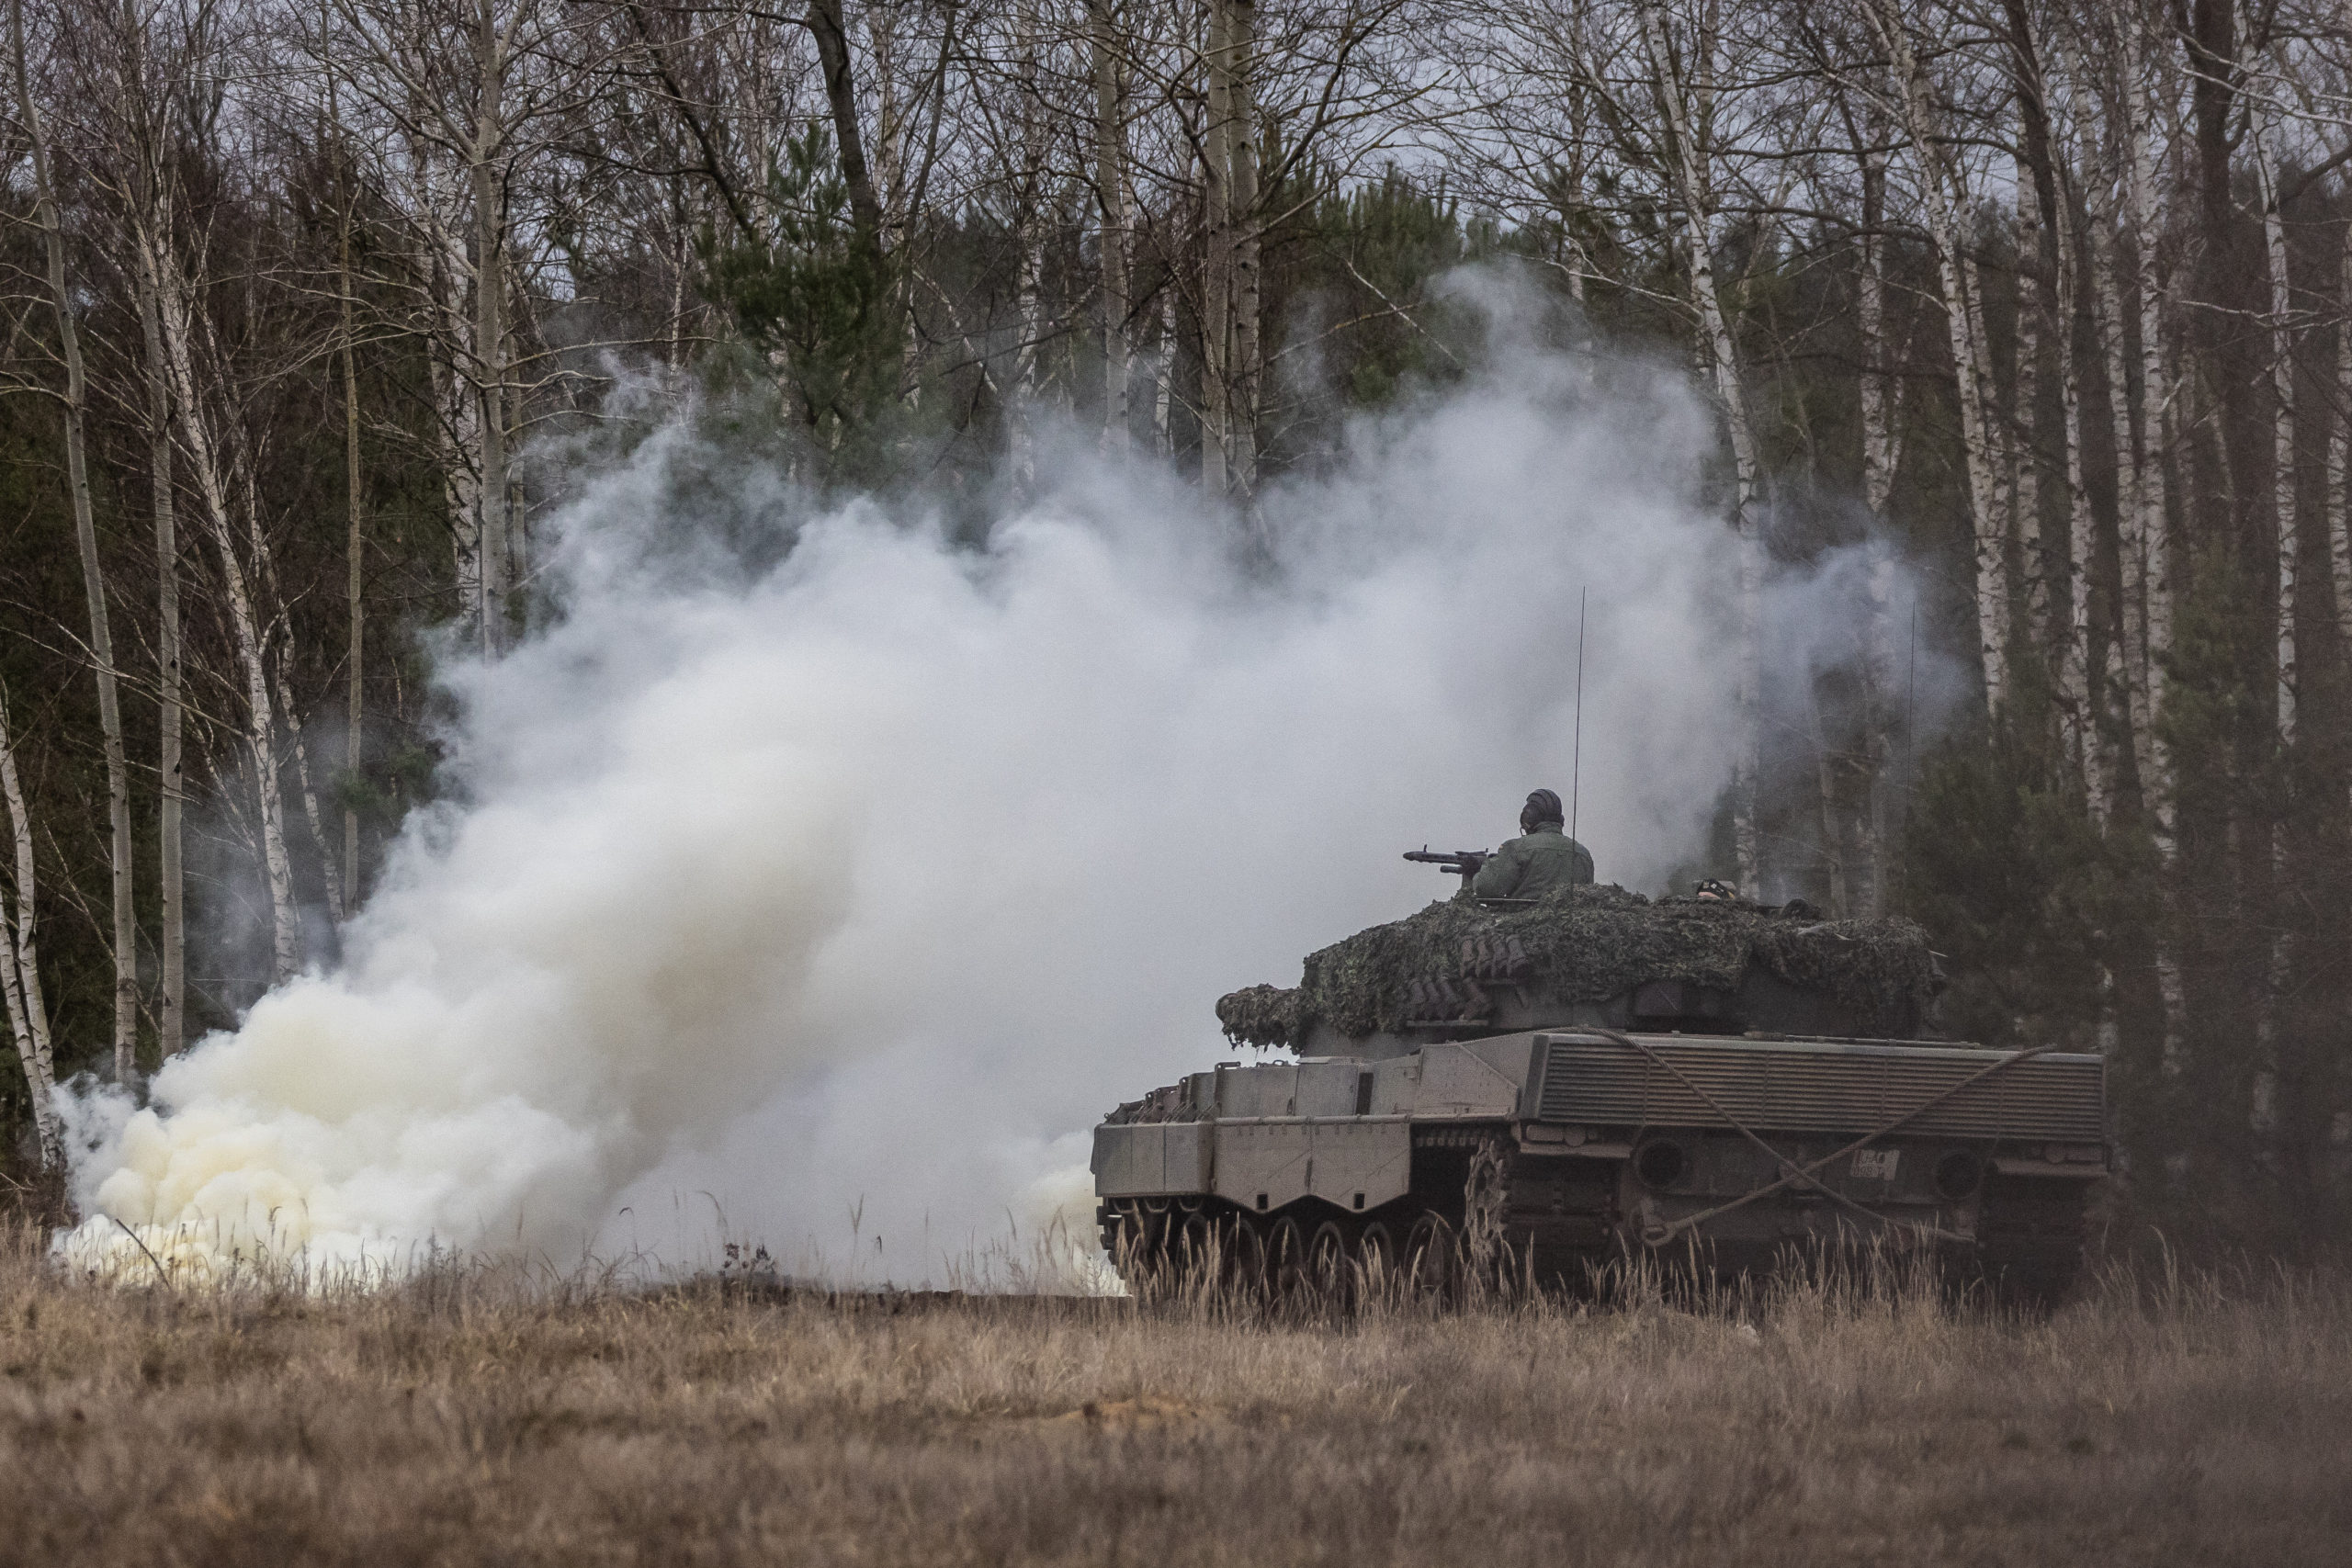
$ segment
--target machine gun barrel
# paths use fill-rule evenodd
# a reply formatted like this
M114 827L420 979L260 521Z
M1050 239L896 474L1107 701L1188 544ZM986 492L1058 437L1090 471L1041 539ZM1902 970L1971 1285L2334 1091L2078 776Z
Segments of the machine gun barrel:
M1449 872L1463 876L1465 882L1476 875L1487 859L1490 858L1492 851L1469 851L1448 852L1431 852L1425 844L1421 850L1404 852L1403 858L1409 862L1437 865Z

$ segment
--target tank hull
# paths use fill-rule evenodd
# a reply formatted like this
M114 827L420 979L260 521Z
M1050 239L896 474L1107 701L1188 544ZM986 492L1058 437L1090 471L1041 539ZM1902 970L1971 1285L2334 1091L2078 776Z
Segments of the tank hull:
M1639 1035L1599 1030L1539 1031L1423 1046L1396 1056L1222 1066L1124 1107L1097 1130L1093 1162L1105 1247L1136 1285L1208 1267L1498 1270L1550 1287L1580 1288L1608 1265L1640 1257L1721 1274L1750 1273L1820 1249L1886 1242L1921 1249L2020 1300L2048 1301L2065 1290L2080 1265L2086 1202L2108 1168L2104 1068L2100 1057L1906 1043Z

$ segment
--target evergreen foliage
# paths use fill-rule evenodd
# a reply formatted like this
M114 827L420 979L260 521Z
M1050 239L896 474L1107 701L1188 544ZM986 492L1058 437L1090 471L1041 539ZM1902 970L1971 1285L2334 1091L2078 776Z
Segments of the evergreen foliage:
M804 425L811 449L826 455L825 472L836 479L876 480L890 451L904 321L897 306L900 279L874 236L861 232L852 219L848 191L826 130L813 126L786 142L770 166L761 231L723 243L707 234L701 243L711 298L727 310L741 341L791 390L792 414Z

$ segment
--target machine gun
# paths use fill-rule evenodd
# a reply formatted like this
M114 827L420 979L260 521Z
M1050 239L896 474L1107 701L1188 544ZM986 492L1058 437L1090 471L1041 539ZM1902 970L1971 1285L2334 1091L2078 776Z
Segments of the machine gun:
M1482 851L1455 852L1451 853L1430 852L1425 844L1421 850L1405 852L1403 858L1409 862L1438 865L1446 871L1463 877L1465 888L1493 852Z

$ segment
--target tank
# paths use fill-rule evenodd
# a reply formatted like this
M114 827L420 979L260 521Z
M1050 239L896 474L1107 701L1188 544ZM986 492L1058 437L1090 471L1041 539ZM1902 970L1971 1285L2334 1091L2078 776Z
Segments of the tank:
M1132 1288L1160 1288L1210 1270L1259 1282L1388 1278L1443 1290L1478 1273L1575 1290L1638 1258L1719 1276L1769 1269L1824 1249L1887 1243L1928 1253L1956 1279L1983 1281L2008 1301L2047 1304L2070 1287L2082 1263L2087 1201L2109 1168L2104 1061L2098 1055L2000 1050L1933 1037L1930 1014L1943 981L1923 930L1907 920L1828 920L1801 903L1771 908L1719 896L1658 898L1589 885L1533 901L1474 898L1464 894L1310 954L1296 987L1250 986L1216 1004L1227 1038L1261 1056L1218 1063L1116 1108L1096 1129L1091 1160L1103 1246Z

